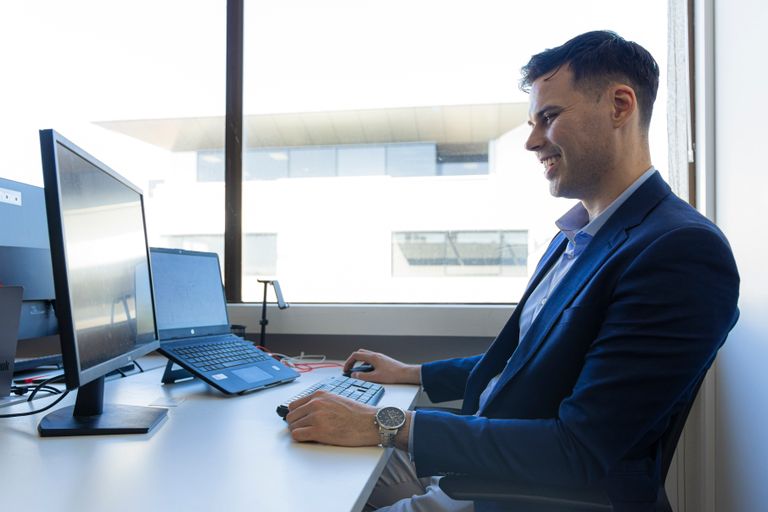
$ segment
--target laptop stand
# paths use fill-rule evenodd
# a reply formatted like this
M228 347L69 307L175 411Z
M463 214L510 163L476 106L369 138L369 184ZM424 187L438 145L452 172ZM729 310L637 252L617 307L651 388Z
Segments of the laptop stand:
M164 384L172 384L178 381L183 379L194 378L194 375L187 370L182 368L173 369L174 362L168 359L161 381Z

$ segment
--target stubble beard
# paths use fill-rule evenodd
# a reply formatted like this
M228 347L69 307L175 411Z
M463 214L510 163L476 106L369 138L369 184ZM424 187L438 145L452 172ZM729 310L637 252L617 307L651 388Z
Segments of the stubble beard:
M594 159L590 158L583 161L577 162L574 166L564 169L566 172L558 174L554 179L550 181L550 194L555 197L577 199L582 201L591 199L596 193L599 190L604 177L609 172L603 161L599 162Z

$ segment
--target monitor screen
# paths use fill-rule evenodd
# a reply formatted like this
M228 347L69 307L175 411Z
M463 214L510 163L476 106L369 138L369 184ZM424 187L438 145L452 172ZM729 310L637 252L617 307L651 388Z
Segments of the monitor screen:
M52 130L45 130L40 132L50 244L62 354L68 390L80 387L78 406L85 386L94 381L96 408L100 408L103 392L103 378L109 372L158 347L151 284L150 266L141 191L122 177Z
M88 371L119 356L131 353L145 345L151 345L156 338L141 193L137 189L104 168L97 165L61 141L56 141L57 169L65 268L68 284L69 307L72 320L73 340L77 346L78 366L81 373L88 375Z
M48 236L44 193L43 188L0 177L0 223L3 227L0 231L0 286L18 285L23 287L23 300L19 324L17 351L15 355L15 371L21 371L41 365L61 363L58 335L58 327L53 305L55 297Z

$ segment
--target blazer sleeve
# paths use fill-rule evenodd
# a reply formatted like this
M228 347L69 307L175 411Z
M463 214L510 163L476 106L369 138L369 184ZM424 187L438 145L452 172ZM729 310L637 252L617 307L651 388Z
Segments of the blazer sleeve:
M556 485L587 485L600 479L636 446L655 442L646 438L660 424L664 425L674 407L689 394L693 381L707 369L738 316L737 304L739 279L731 251L723 237L713 228L685 227L666 233L644 248L618 275L614 289L606 291L610 295L597 336L590 344L571 394L561 402L556 417L536 419L493 419L417 410L413 436L414 458L418 475L463 474Z
M440 402L459 399L463 398L467 380L471 372L482 356L478 355L470 357L444 360L423 364L421 370L422 386L432 402Z

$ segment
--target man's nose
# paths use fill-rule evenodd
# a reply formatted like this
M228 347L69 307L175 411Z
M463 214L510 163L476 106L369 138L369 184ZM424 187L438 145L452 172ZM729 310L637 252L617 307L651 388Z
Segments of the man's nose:
M543 143L543 137L540 130L535 126L531 128L531 132L524 145L526 150L531 151L536 151L542 147Z

